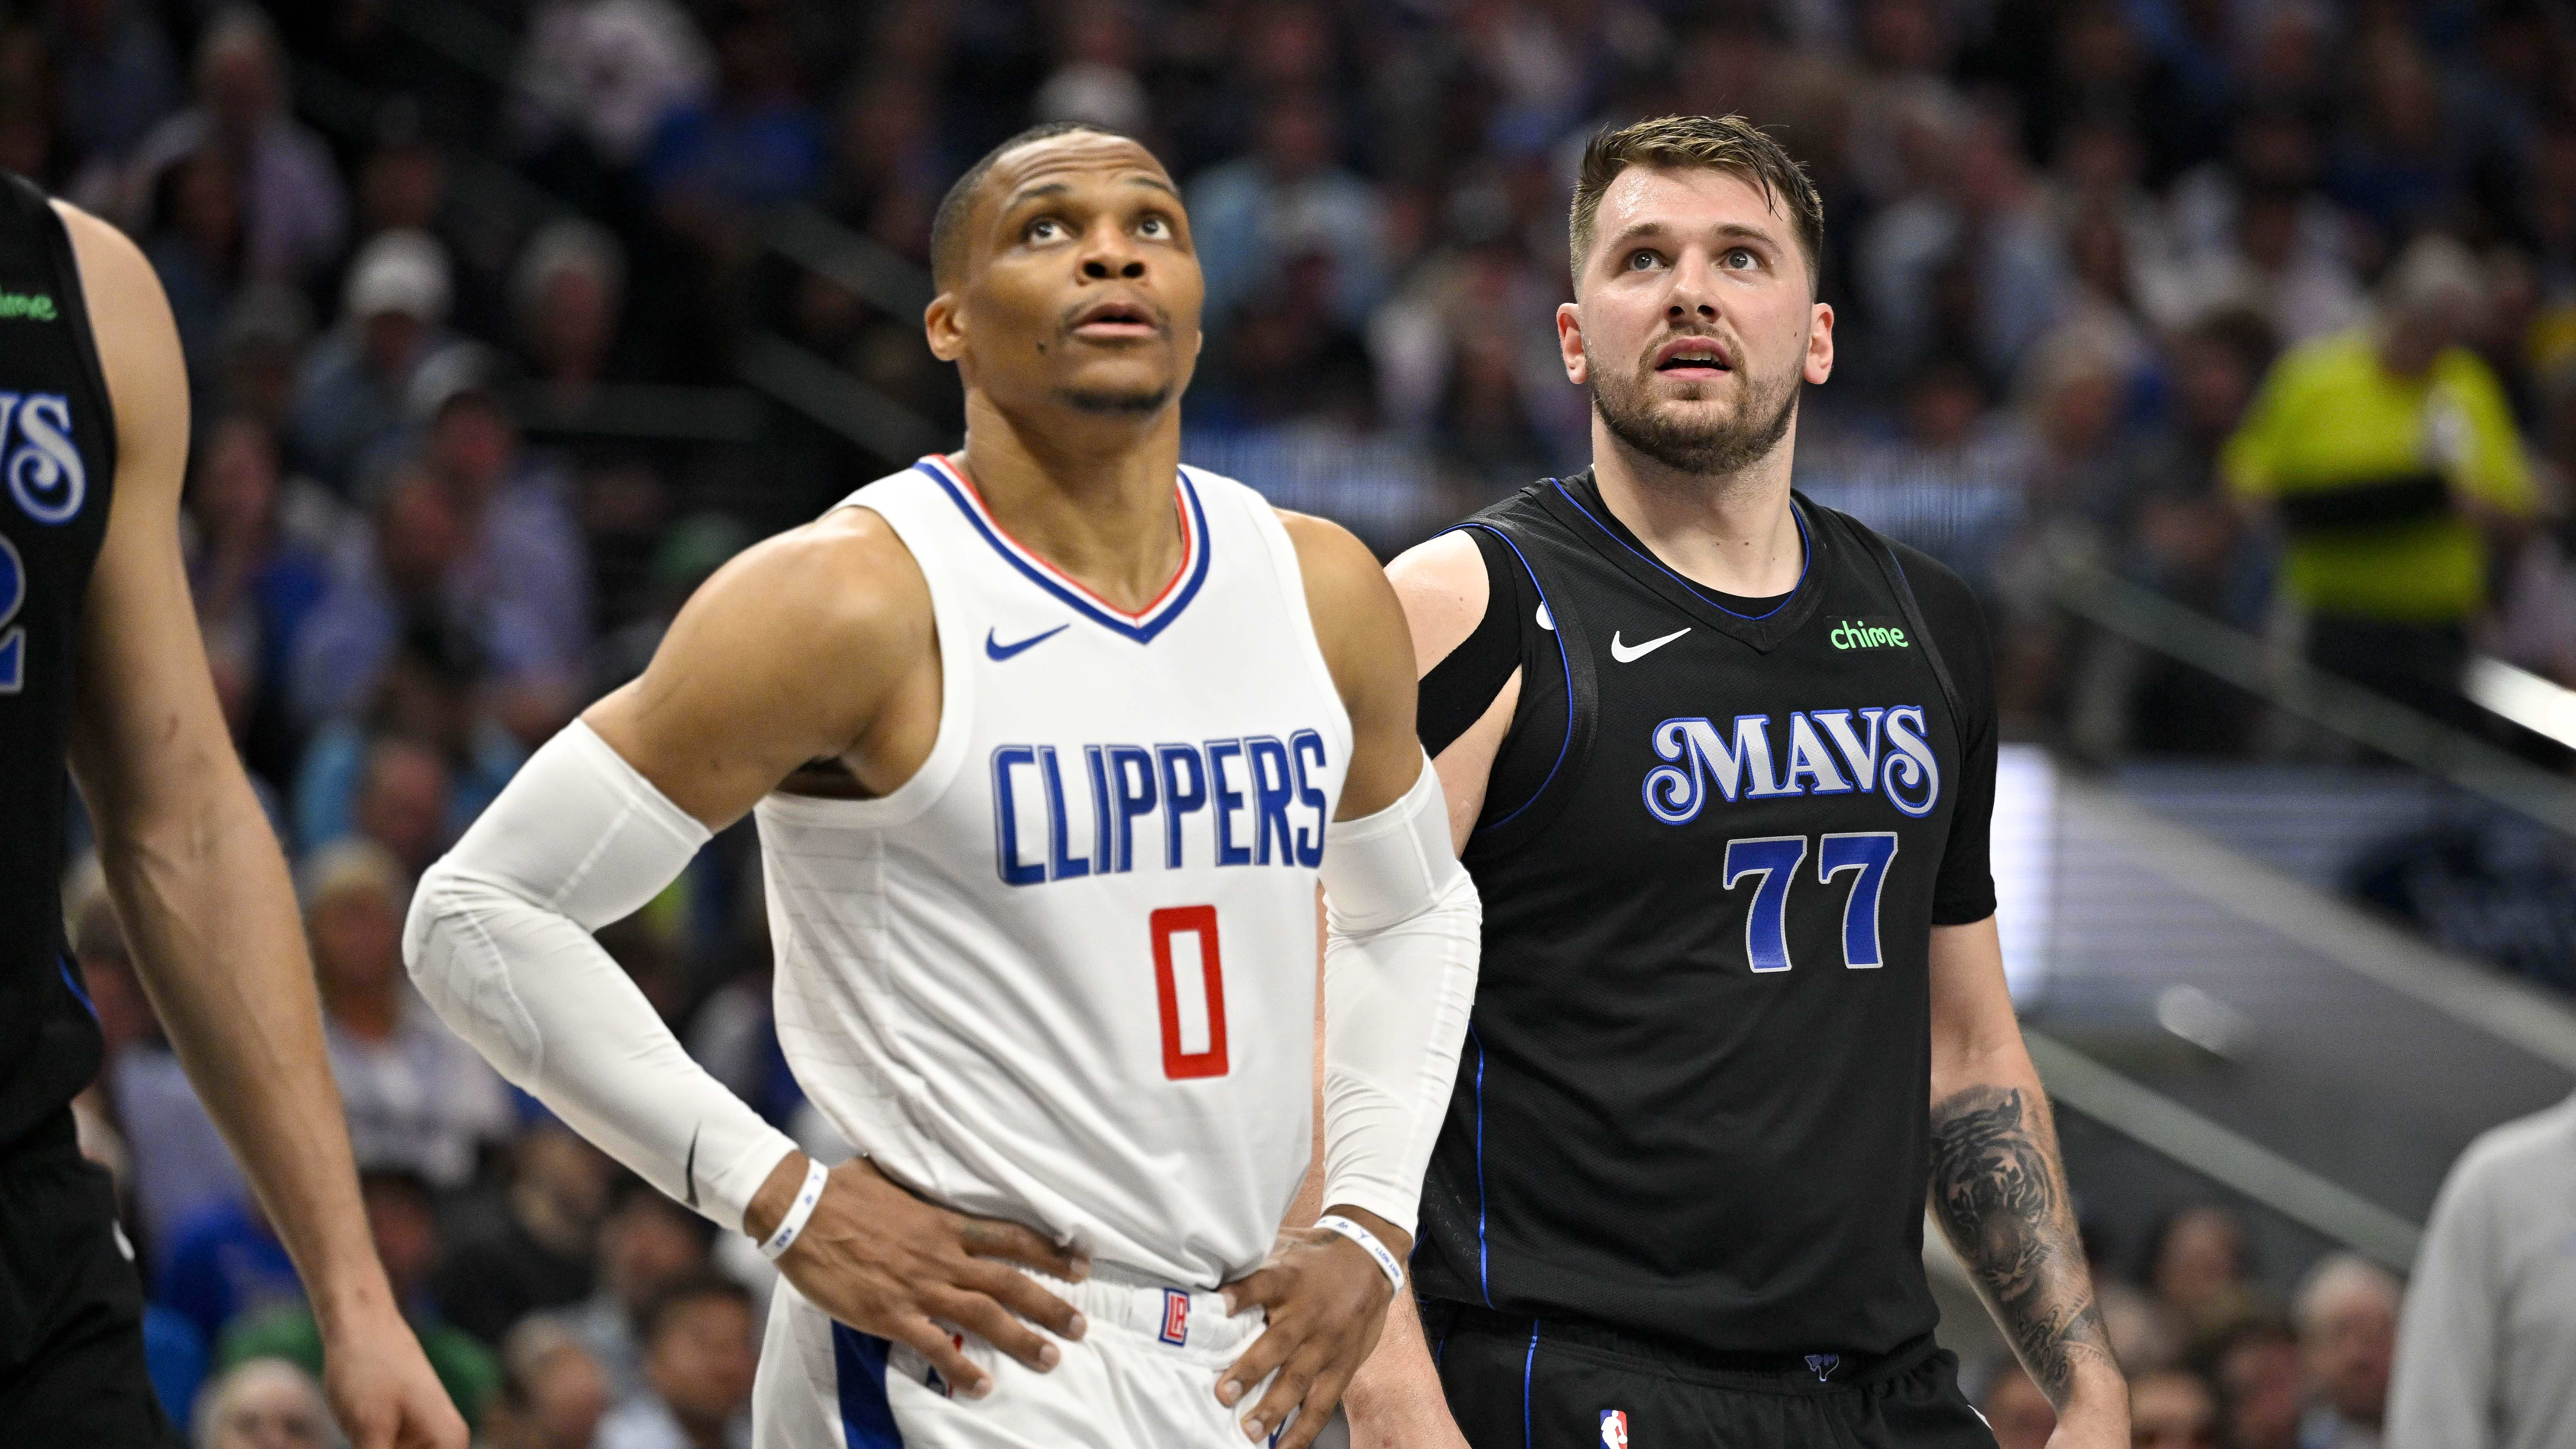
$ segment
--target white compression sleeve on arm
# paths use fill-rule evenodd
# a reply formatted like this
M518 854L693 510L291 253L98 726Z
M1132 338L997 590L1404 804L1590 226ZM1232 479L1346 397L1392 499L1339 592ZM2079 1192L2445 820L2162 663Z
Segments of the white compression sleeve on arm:
M1358 1206L1411 1233L1415 1226L1423 1175L1448 1101L1474 994L1481 937L1481 906L1473 883L1454 855L1444 794L1427 758L1416 782L1398 802L1368 817L1330 825L1321 870L1328 920L1325 972L1325 1207Z
M589 933L634 912L676 878L710 836L705 826L675 805L588 727L577 720L536 753L457 844L420 881L403 938L410 976L435 1010L509 1079L537 1097L576 1130L672 1197L738 1231L748 1202L794 1144L693 1061L623 970Z

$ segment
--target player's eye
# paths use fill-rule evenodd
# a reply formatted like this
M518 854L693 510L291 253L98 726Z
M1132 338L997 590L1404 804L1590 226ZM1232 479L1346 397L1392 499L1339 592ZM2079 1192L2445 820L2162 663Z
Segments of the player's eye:
M1138 233L1149 238L1160 239L1169 237L1172 233L1171 225L1168 220L1158 215L1148 215L1141 220L1138 226Z
M1629 255L1626 265L1628 270L1637 271L1647 270L1660 265L1662 258L1651 250L1641 249Z
M1738 247L1727 250L1721 258L1722 265L1730 269L1751 269L1760 265L1760 257L1748 248Z
M1029 223L1024 230L1024 241L1043 242L1059 239L1067 233L1061 222L1051 217L1041 217Z

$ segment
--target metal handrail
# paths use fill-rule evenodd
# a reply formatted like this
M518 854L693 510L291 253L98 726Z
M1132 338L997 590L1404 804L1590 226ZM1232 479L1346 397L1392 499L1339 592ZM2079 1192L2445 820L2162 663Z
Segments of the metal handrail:
M2401 1272L2410 1271L2421 1244L2423 1226L2357 1195L2331 1180L2117 1072L2051 1036L2025 1027L2024 1039L2053 1104L2075 1112L2295 1222Z
M2264 700L2288 714L2351 739L2568 836L2576 838L2576 785L2467 733L2271 647L2256 636L2216 620L2089 562L2061 563L2057 602L2071 613L2153 651L2201 670Z

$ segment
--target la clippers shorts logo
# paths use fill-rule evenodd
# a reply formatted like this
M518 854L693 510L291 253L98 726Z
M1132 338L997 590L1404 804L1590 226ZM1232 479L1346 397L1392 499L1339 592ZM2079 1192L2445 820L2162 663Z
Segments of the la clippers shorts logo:
M1600 1443L1603 1449L1627 1449L1630 1443L1628 1420L1624 1411L1606 1410L1600 1414Z
M1188 1291L1173 1288L1166 1288L1162 1323L1158 1337L1162 1343L1177 1347L1186 1345L1191 1301Z

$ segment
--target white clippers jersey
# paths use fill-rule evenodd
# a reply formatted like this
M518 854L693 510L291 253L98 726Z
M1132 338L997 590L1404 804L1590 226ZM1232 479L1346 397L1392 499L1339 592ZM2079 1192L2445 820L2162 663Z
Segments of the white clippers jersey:
M1316 871L1345 772L1352 731L1315 639L1292 542L1263 498L1236 481L1185 468L1175 489L1188 551L1170 587L1140 615L1113 609L1002 532L965 476L940 457L852 494L896 529L928 579L941 655L944 699L936 741L919 773L889 796L868 802L773 795L758 808L775 948L778 1031L789 1064L821 1114L892 1176L953 1209L1022 1221L1126 1269L1172 1284L1211 1287L1260 1263L1308 1165L1317 954Z

